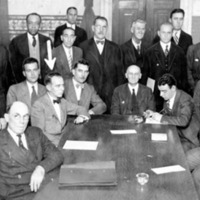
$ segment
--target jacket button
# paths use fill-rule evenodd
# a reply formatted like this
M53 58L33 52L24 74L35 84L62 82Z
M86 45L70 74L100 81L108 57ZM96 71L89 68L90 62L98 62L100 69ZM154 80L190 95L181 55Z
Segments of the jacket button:
M21 175L19 173L18 178L19 179L21 179Z

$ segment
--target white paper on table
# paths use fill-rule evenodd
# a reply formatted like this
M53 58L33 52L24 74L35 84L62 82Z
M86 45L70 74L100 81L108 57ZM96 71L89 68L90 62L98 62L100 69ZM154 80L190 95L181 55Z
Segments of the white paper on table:
M181 167L183 166L178 165L174 165L172 166L168 166L164 167L154 168L150 169L155 173L158 174L161 174L173 172L178 172L185 171L185 168Z
M163 124L161 122L157 121L150 117L151 118L146 118L145 123L146 124Z
M154 141L167 141L167 134L165 133L151 133L151 140Z
M96 141L79 141L67 140L64 145L63 148L64 149L79 150L96 150L98 145L98 142Z
M130 130L110 130L111 134L118 134L116 135L125 134L137 134L136 130L132 129L128 129Z
M155 80L151 78L148 77L146 86L152 89L152 92L154 92L155 82Z

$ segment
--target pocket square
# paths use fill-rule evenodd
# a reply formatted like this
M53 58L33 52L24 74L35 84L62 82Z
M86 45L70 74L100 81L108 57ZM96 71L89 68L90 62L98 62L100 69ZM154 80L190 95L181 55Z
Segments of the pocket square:
M199 59L197 58L195 58L195 62L199 62Z
M121 104L125 104L125 101L122 101Z

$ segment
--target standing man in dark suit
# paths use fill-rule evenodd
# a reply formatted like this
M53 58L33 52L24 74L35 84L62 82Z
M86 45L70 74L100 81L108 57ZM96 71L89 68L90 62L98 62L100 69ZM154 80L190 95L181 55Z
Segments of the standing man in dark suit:
M108 23L106 18L101 16L97 16L94 21L93 26L92 24L92 29L94 33L94 37L82 43L80 46L83 50L83 56L88 62L90 66L90 73L88 81L93 85L95 89L107 106L107 113L110 113L110 109L112 96L114 88L123 83L123 75L124 77L123 69L122 56L121 51L118 45L106 39L106 34L108 27Z
M57 58L56 59L54 70L60 73L64 79L72 77L72 69L75 63L82 58L82 49L78 48L80 47L73 46L73 44L76 38L74 29L70 28L65 28L63 31L61 36L62 44L61 44L57 47L53 49L53 57Z
M31 108L33 104L38 98L46 93L46 89L45 86L38 83L39 74L40 74L39 64L37 60L37 59L29 57L24 60L22 68L23 72L24 77L25 75L26 80L20 83L15 84L10 86L10 87L7 94L7 109L11 105L16 101L21 101L25 103L28 107L30 112L31 112Z
M170 16L169 22L172 23L173 29L173 38L172 36L171 41L182 48L186 56L187 51L189 46L192 45L192 39L191 35L188 34L182 30L182 28L184 20L185 13L183 9L179 8L177 8L171 11ZM153 43L155 43L159 41L159 37L158 35L154 38Z
M136 115L143 116L143 114L147 109L154 110L155 110L155 106L154 97L152 92L151 89L143 85L138 83L138 82L141 77L142 76L140 67L135 65L132 65L127 68L126 73L125 75L128 80L128 83L126 83L117 87L114 91L113 98L112 96L111 114L132 115Z
M88 62L84 60L79 60L75 65L72 70L73 76L73 78L67 79L65 81L65 97L69 102L85 107L89 114L91 115L104 113L106 111L106 107L105 103L104 103L96 92L93 86L85 82L89 74L89 66ZM72 113L68 113L71 114L75 114L73 111Z
M156 110L159 111L162 109L163 105L163 100L160 96L159 93L160 93L157 86L157 82L158 80L163 74L168 73L172 74L176 79L178 88L182 89L186 91L187 91L187 67L186 58L182 49L178 46L171 42L173 28L171 24L167 22L161 25L158 34L160 38L159 42L155 44L146 51L144 58L144 63L142 71L143 76L142 80L143 79L142 83L146 84L148 79L149 78L153 79L154 83L154 91L156 106Z
M138 20L133 21L131 28L132 38L123 44L122 43L121 47L123 58L124 71L126 71L129 66L132 65L136 65L140 67L141 69L143 62L144 52L146 48L143 44L142 41L143 38L146 30L146 22L140 19L136 19Z
M62 42L60 35L61 37L63 30L69 27L73 28L75 30L75 34L76 38L74 42L74 46L79 46L80 43L86 40L87 40L87 34L85 30L77 26L76 27L76 22L78 14L77 8L73 7L69 7L66 12L66 15L67 19L66 24L64 24L56 28L54 38L54 47L56 47L63 43Z
M178 89L177 86L176 79L170 74L165 74L159 79L158 83L158 87L160 92L160 96L165 100L164 104L163 109L160 113L151 111L150 110L146 111L146 117L151 117L155 120L165 124L168 124L177 126L178 133L184 150L186 152L190 149L194 148L199 146L198 134L200 129L200 124L196 115L193 101L191 96L186 93L183 91Z
M42 185L46 184L51 181L51 179L55 177L56 173L51 171L60 165L63 161L63 157L61 153L47 138L39 128L33 127L27 127L28 122L30 114L28 108L24 103L17 101L12 104L9 110L5 115L5 118L8 124L7 129L4 129L0 134L1 139L0 142L0 199L30 200L34 197L35 194Z
M16 80L16 83L19 83L25 80L25 77L23 76L22 69L22 64L25 58L30 57L36 58L38 60L40 69L40 77L39 82L43 83L44 76L50 71L49 67L46 64L44 60L47 56L47 41L51 39L50 38L43 35L38 32L41 24L41 17L39 14L35 13L30 13L30 14L26 16L27 29L27 33L25 33L15 37L11 42L9 46L11 66Z

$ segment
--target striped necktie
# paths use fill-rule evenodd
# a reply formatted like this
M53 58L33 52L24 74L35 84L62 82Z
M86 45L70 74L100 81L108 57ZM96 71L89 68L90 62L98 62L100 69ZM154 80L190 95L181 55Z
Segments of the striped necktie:
M174 38L174 40L176 44L177 46L179 42L179 40L178 35L177 37L178 32L176 32L173 38Z
M168 45L166 45L165 52L164 51L165 57L167 57L169 52Z
M68 64L71 71L72 69L72 57L71 50L68 50L68 55L67 60L68 58Z
M24 147L21 137L23 136L20 134L16 135L18 136L18 143L19 147L23 150L28 150Z
M31 105L33 105L33 104L37 99L37 94L34 86L32 86L31 100Z

